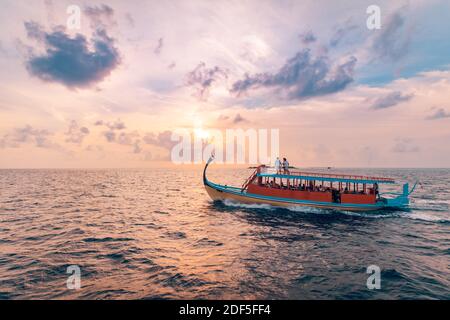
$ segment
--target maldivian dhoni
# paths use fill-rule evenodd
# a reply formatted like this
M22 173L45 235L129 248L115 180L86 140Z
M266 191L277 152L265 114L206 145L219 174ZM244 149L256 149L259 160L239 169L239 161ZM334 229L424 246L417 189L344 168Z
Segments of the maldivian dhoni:
M349 211L373 211L383 209L406 209L409 205L409 196L414 190L417 183L409 191L409 183L403 183L403 193L390 192L380 193L380 184L397 184L393 178L355 175L306 172L298 171L280 171L264 165L259 166L246 180L241 187L235 187L213 183L207 179L206 172L209 165L213 160L213 155L206 164L203 173L203 182L207 192L214 201L223 201L228 200L239 203L250 204L266 204L277 207L285 207L302 206Z

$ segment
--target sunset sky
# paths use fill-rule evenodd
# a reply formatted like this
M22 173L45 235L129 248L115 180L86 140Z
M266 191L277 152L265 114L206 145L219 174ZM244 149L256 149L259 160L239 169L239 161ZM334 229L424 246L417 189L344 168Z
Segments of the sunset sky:
M127 1L1 0L0 26L0 168L25 168L152 167L170 161L171 133L177 129L276 128L280 130L280 155L288 157L292 165L303 166L362 167L449 167L450 161L450 2L446 0L377 1L198 1ZM369 30L366 25L368 6L373 4L381 7L381 29ZM80 29L67 28L67 7L77 4L81 9Z

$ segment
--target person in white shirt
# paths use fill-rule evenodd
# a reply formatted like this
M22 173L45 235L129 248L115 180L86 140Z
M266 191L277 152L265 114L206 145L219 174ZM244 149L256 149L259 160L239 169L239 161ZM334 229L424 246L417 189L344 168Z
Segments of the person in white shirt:
M275 161L274 167L275 165L276 174L280 174L281 172L281 162L279 158L278 156Z
M289 163L286 158L283 158L283 170L284 174L288 174L290 173L289 170Z

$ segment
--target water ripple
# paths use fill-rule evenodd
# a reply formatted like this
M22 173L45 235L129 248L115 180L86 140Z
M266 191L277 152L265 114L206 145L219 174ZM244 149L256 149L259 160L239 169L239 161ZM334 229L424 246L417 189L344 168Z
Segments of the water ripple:
M357 174L387 175L421 181L423 188L418 188L412 199L411 209L407 211L383 211L372 213L357 213L309 208L295 208L280 209L265 205L244 205L233 203L212 203L201 185L201 169L176 169L116 170L0 170L0 299L174 299L181 298L256 299L447 299L450 295L450 216L449 169L398 169L348 170ZM218 167L210 172L211 180L230 185L239 183L251 171L244 169L225 169ZM381 290L368 290L366 269L370 264L381 267L382 285ZM73 265L80 266L82 289L70 291L66 285L68 277L67 268Z

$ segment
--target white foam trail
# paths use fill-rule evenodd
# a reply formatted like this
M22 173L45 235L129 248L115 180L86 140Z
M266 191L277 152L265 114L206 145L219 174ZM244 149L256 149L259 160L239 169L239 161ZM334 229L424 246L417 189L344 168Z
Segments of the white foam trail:
M332 211L324 209L312 207L302 206L291 206L285 208L290 211L304 213L323 214L330 214Z
M224 204L228 206L235 207L250 209L259 209L274 210L276 209L272 206L267 204L246 204L237 202L227 199L223 201Z
M393 217L391 216L393 215L389 214L369 213L355 212L345 210L331 209L323 209L315 207L299 206L294 206L286 208L291 211L306 213L326 215L336 214L340 214L348 216L362 217L369 218L382 218Z

